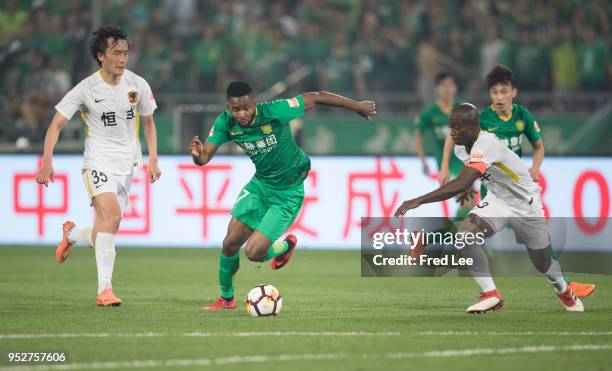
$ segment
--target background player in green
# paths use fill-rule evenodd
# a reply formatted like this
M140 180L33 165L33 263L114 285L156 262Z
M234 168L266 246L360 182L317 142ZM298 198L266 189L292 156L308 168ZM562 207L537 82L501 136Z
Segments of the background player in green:
M441 72L435 76L435 83L437 100L423 109L417 119L415 131L415 149L422 163L422 167L424 175L429 175L430 171L425 159L426 155L423 144L424 135L429 134L433 139L433 145L429 152L433 154L436 159L441 176L442 169L446 170L446 178L448 178L448 172L454 178L458 175L463 167L463 163L450 151L450 159L443 156L443 151L449 130L448 123L448 117L453 108L457 107L462 102L456 98L457 92L457 84L452 75L446 72ZM465 217L473 205L471 202L465 202L457 212L456 216L459 218Z
M540 169L545 153L539 126L527 108L513 102L518 92L514 74L508 67L497 64L486 74L486 80L491 100L491 105L481 111L479 115L481 129L497 136L506 146L522 158L522 147L523 135L527 138L533 147L533 159L529 172L533 180L537 182ZM576 296L583 298L588 296L595 290L595 285L568 281ZM448 158L453 144L449 135L444 150L443 158ZM481 185L481 199L486 197L486 188ZM551 248L550 253L556 259L555 252Z
M227 141L232 141L239 145L251 159L256 169L255 175L239 194L231 211L231 218L220 256L219 268L220 298L211 305L202 309L208 311L235 308L233 277L239 267L239 254L241 246L246 243L245 252L249 260L260 262L271 260L271 269L281 269L289 260L298 241L294 235L289 235L283 240L278 240L290 226L300 211L304 197L303 183L310 169L310 158L297 146L288 124L291 120L301 117L306 110L322 105L347 108L370 120L375 113L375 104L371 101L358 102L329 92L314 92L291 98L256 104L249 84L241 80L230 83L226 91L227 109L216 118L205 144L196 136L192 139L190 150L196 164L202 166L208 163L222 144Z

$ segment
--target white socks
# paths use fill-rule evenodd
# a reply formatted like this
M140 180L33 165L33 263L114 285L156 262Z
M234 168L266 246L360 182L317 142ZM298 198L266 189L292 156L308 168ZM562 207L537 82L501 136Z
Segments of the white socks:
M102 232L98 232L97 234L95 246L95 252L98 275L98 295L106 288L112 288L111 283L116 253L115 250L115 234L106 233Z
M92 227L82 228L77 228L75 227L68 232L68 239L71 243L75 243L79 245L93 247L92 236Z
M497 289L496 288L496 287L493 280L491 276L484 276L486 277L479 276L475 276L473 277L477 284L481 287L482 291L482 292L486 292Z
M567 289L567 283L565 280L559 264L556 260L552 259L552 261L549 269L544 275L549 281L552 285L557 293L564 293Z

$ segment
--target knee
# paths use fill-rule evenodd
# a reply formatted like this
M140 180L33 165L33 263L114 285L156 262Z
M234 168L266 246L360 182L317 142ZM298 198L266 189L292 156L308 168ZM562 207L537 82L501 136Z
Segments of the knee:
M120 213L110 212L103 212L99 214L99 215L101 219L101 222L109 228L114 229L118 229L121 221L121 215Z
M233 256L237 253L238 253L241 247L240 243L233 240L226 236L223 241L222 246L222 250L224 255L227 256Z
M247 243L247 245L245 249L245 253L247 257L250 261L258 262L262 262L266 260L267 252L263 251L254 244Z

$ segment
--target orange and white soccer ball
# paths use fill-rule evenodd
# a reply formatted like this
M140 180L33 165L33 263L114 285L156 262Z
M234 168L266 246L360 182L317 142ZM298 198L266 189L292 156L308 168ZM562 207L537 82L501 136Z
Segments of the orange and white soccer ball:
M247 312L254 317L273 316L277 315L281 311L283 302L279 291L271 285L267 284L260 284L251 289L247 296L246 305Z

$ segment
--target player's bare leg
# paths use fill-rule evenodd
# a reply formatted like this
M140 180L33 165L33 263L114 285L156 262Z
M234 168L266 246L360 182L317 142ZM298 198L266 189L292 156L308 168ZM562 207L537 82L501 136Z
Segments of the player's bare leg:
M219 265L219 279L221 295L215 302L201 309L204 311L214 311L222 309L232 309L236 308L236 303L234 298L233 275L239 270L239 253L242 246L249 238L254 231L239 220L232 217L229 224L226 236L223 241L222 252L221 250Z
M98 296L96 300L96 304L103 307L112 306L120 306L123 302L116 297L112 290L112 277L116 253L115 250L115 239L121 220L121 209L116 193L106 192L94 197L93 203L96 215L92 235L92 241L94 245L98 275Z
M250 260L260 262L271 260L271 268L274 270L282 268L290 259L297 243L297 238L293 235L288 235L285 239L274 242L267 238L264 234L257 230L255 230L247 242L245 253Z

